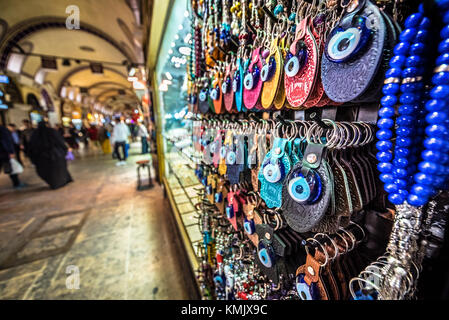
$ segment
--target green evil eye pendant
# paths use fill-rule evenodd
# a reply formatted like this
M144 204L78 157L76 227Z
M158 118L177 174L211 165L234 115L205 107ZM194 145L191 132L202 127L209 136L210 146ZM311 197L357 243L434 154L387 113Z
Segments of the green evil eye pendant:
M286 58L286 63L284 69L285 72L288 77L292 77L296 76L299 72L305 65L307 61L307 45L301 40L291 46L296 46L288 52Z
M199 98L201 102L205 102L207 100L208 90L206 89L202 89L199 95Z
M274 264L274 254L273 250L270 246L266 246L263 242L259 242L258 247L258 257L260 261L264 266L268 268L272 268Z
M313 282L310 286L305 282L304 278L304 274L299 274L296 278L296 289L299 297L303 300L316 300L318 295L317 294L317 289L315 284Z
M227 94L231 87L231 81L230 77L227 77L225 81L222 84L222 92L223 94Z
M245 89L250 90L252 90L257 84L259 80L260 76L260 71L256 64L254 67L254 70L251 72L249 72L249 70L244 79L244 85Z
M350 28L344 29L340 27L333 30L325 47L325 54L328 59L333 62L338 63L344 62L354 57L365 48L370 38L372 31L366 27L367 18L363 16L354 17L355 23Z
M215 87L215 88L211 90L210 95L211 99L215 101L219 99L219 95L220 91L218 90L220 90L218 86Z
M254 234L256 230L255 229L255 224L253 220L247 220L245 217L244 228L245 232L250 235Z
M293 178L289 181L288 188L288 192L290 196L295 202L303 204L311 204L317 201L321 193L322 188L321 179L317 172L313 170L309 170L309 171L305 178L299 169L293 174Z
M273 76L275 72L276 68L276 62L274 57L272 55L269 59L269 62L263 66L261 73L261 78L263 82L269 81Z
M226 215L228 219L232 219L234 216L234 209L233 205L227 205L226 208Z
M235 94L239 89L240 87L240 74L237 70L234 74L234 76L232 82L232 89Z
M285 174L284 166L282 162L276 159L268 159L268 160L263 166L263 174L266 180L271 183L275 183L279 182L284 178Z
M228 165L234 165L236 162L236 155L234 151L231 151L227 153L226 157L226 161Z

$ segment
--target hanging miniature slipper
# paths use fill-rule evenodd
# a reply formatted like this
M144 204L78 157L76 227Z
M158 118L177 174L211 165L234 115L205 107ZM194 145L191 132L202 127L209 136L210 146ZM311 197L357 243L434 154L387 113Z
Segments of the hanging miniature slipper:
M237 68L237 66L234 61L234 60L230 62L232 63L227 63L223 80L221 87L223 96L223 101L225 109L229 112L234 112L235 110L235 95L232 86L232 75L236 72Z
M280 80L282 67L281 58L281 53L280 49L278 45L280 39L276 38L271 42L270 55L266 59L265 64L262 69L261 77L262 77L263 86L261 98L261 104L264 109L270 109L272 106L275 98L278 93L278 89L280 84Z
M236 69L233 74L232 81L232 90L234 94L237 112L245 111L244 105L243 102L243 87L244 69L243 62L241 57L238 57L236 63Z
M261 108L260 100L260 96L262 91L262 87L261 72L263 66L260 55L260 48L255 48L252 53L251 61L246 70L243 82L244 87L243 92L243 99L244 105L248 110L257 109Z
M214 108L214 113L219 114L223 112L223 104L222 83L222 72L218 69L221 67L218 67L217 70L214 75L214 79L212 83L212 88L210 91L210 96L212 100Z
M291 108L296 109L300 108L309 97L315 84L317 72L316 71L317 67L318 51L315 38L311 32L308 17L307 17L301 21L297 27L295 39L290 48L290 50L286 57L284 82L287 99Z
M322 59L321 76L325 92L330 99L337 102L345 102L360 98L370 86L380 67L382 60L387 32L385 22L377 6L373 4L368 0L353 0L346 9L346 13L336 27L331 31L326 43Z
M303 300L328 300L328 295L325 284L321 276L321 269L324 265L319 262L311 255L307 253L306 263L298 268L296 272L296 289L299 297Z
M279 62L278 62L280 73L277 93L273 102L273 105L274 109L279 110L283 109L285 105L286 97L284 81L284 63L287 50L285 48L285 37L284 37L280 39L279 44Z
M227 177L231 185L237 184L243 181L242 173L245 169L245 149L244 136L240 134L233 135L232 142L227 150L226 160L227 168Z
M217 168L218 168L220 160L220 153L221 149L224 139L224 134L225 134L224 130L218 130L215 137L210 149L210 152L213 154L212 159L212 163L216 169Z
M238 190L236 185L232 185L234 186L231 186L230 190L227 195L227 205L225 209L227 219L228 219L229 223L233 226L234 230L238 231L238 224L237 219L240 215L241 214L242 202L241 204L242 199L240 199L240 190Z
M205 83L198 94L198 106L199 112L204 114L209 112L210 110L210 106L211 100L209 96L209 88Z
M233 131L231 130L226 130L226 132L224 135L224 140L221 146L220 151L220 156L218 169L218 173L222 176L224 176L227 172L227 156L228 150L232 150L231 149L233 137Z

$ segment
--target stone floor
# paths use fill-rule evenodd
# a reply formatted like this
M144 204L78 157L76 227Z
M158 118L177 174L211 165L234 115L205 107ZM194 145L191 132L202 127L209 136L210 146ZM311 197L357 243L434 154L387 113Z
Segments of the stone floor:
M20 176L28 186L21 190L13 190L6 175L0 173L0 299L197 299L192 276L187 268L188 264L179 239L174 232L175 225L172 219L168 201L164 199L161 187L157 186L150 190L136 191L136 170L135 161L146 157L137 154L139 145L132 146L127 166L116 167L113 159L98 152L84 152L68 167L75 181L64 188L52 191L38 178L30 164L26 165L25 172Z

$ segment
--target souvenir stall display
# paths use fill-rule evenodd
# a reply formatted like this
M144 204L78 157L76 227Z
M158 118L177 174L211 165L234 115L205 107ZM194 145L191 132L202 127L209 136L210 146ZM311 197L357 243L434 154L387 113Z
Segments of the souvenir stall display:
M198 263L195 273L204 299L230 300L286 299L303 300L384 300L447 298L449 261L446 225L449 203L448 183L449 169L449 0L410 1L404 0L189 0L190 54L187 60L187 110L183 118L189 123L177 138L165 137L183 150L196 179L189 198L196 210L200 239L196 244ZM179 173L188 166L179 165ZM193 173L181 173L186 178Z

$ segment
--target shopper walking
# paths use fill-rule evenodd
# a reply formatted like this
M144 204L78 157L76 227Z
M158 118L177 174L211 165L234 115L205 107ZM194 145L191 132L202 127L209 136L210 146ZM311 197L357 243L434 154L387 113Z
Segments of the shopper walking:
M13 169L11 165L11 159L15 159L15 152L13 139L9 130L3 126L0 125L0 172L3 171L4 173L9 175L11 180L13 184L13 187L17 189L21 188L25 186L20 180L18 174L13 173Z
M23 147L23 149L25 156L29 157L29 143L32 135L35 129L33 128L32 124L28 119L24 119L23 121L22 119L23 128L21 131L21 144Z
M21 132L18 130L17 129L16 125L11 123L11 124L8 125L8 130L10 131L12 139L14 144L15 156L16 160L23 166L23 163L21 157Z
M114 128L111 137L111 141L114 146L114 151L116 154L119 161L115 164L118 166L126 164L127 155L126 150L126 145L128 141L131 134L129 128L124 121L124 117L117 117L116 120L117 123ZM121 148L121 153L120 151Z
M73 180L67 168L66 156L68 149L62 137L55 129L51 128L43 121L41 121L32 136L30 142L30 157L36 168L37 174L53 189L59 188L73 181Z
M140 122L139 126L138 127L138 131L137 135L141 138L142 152L142 154L147 154L148 152L148 140L149 136L148 131L144 123Z

